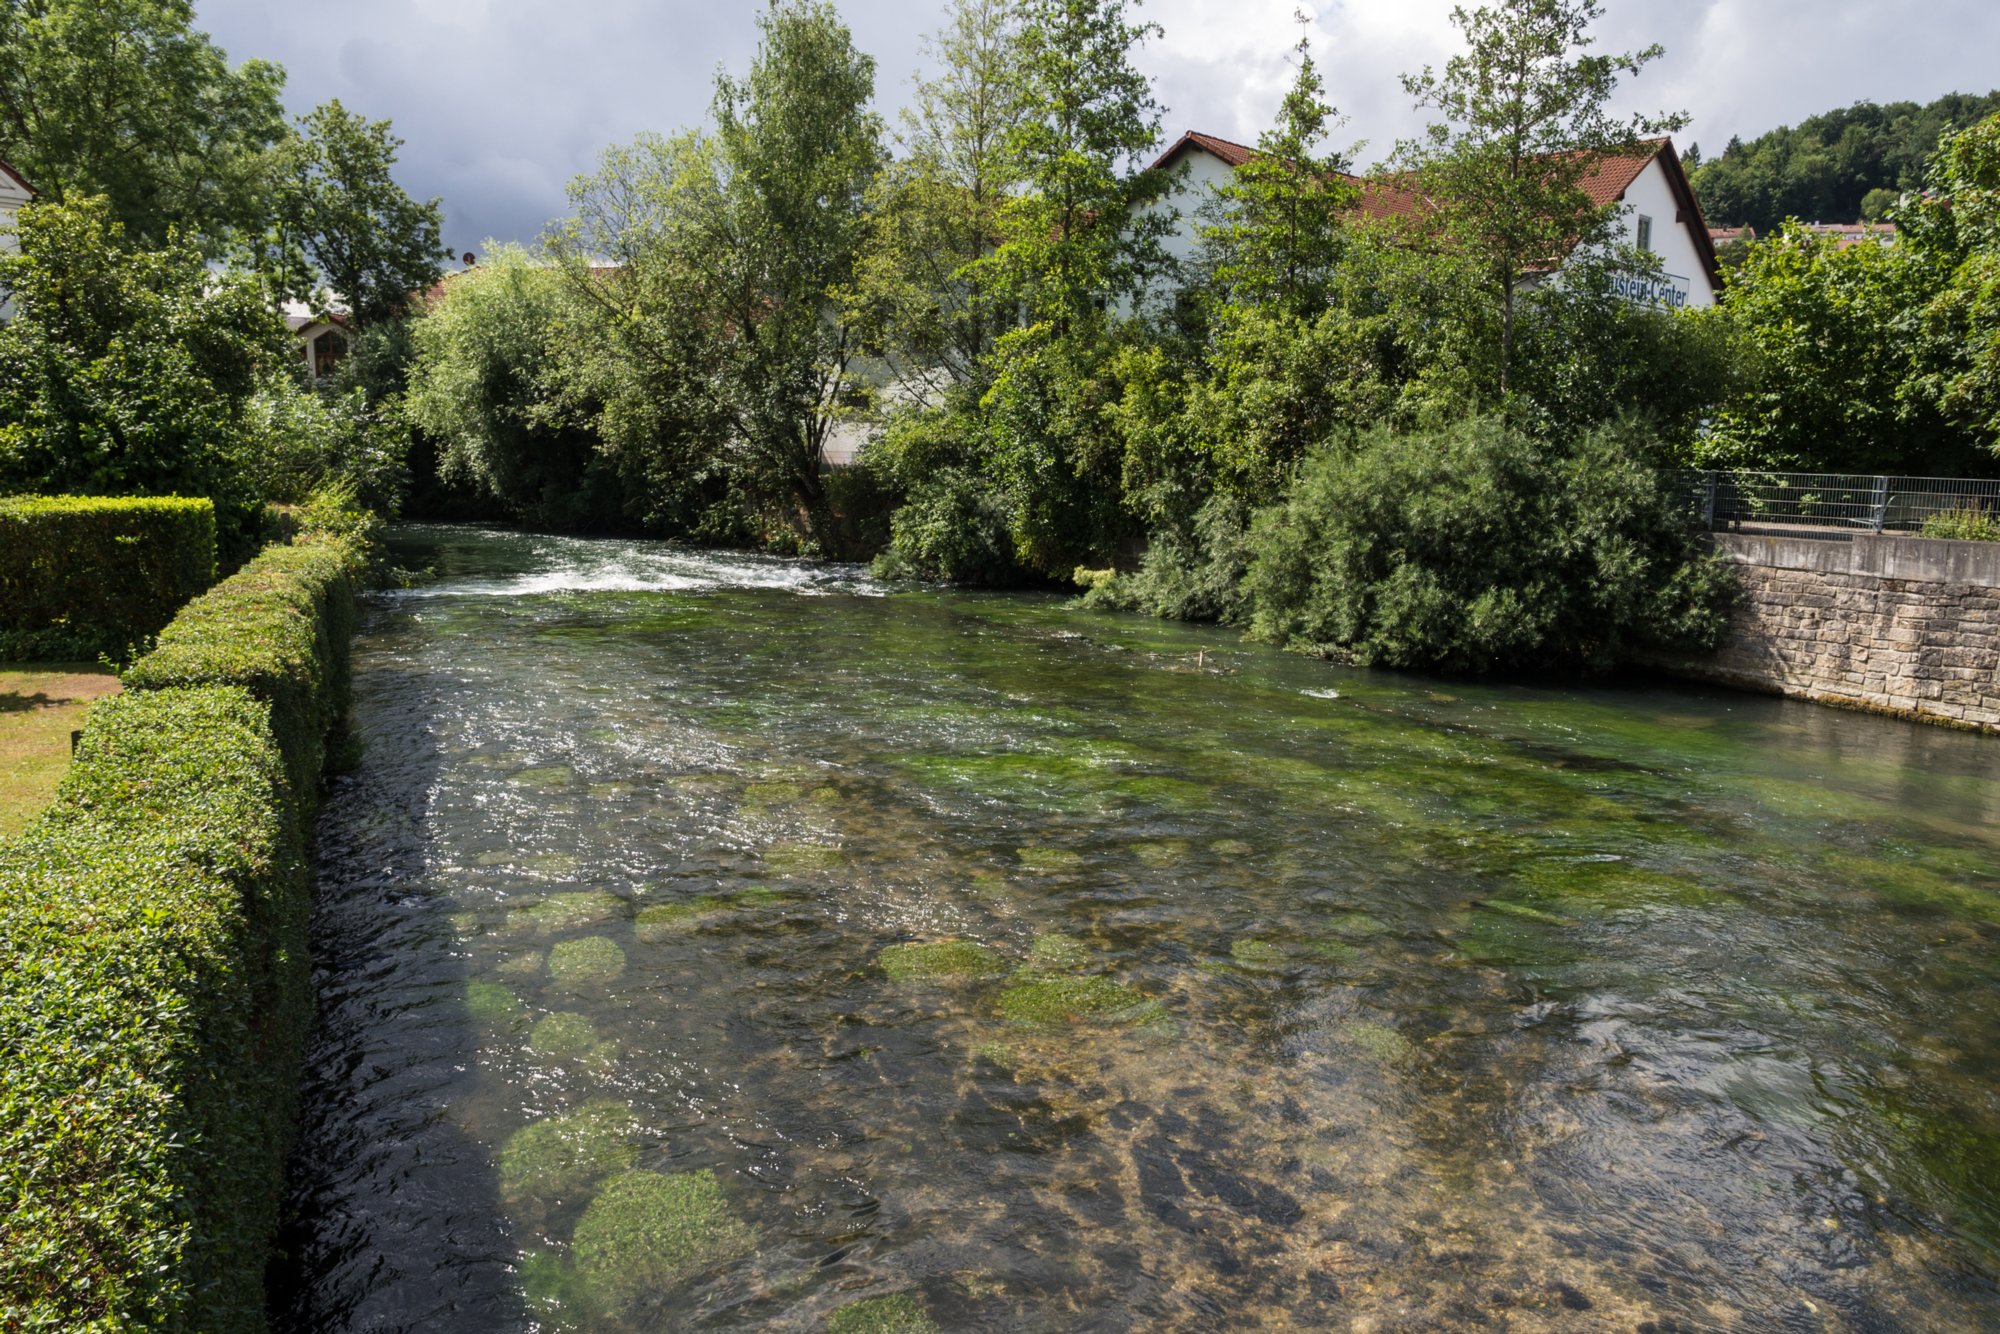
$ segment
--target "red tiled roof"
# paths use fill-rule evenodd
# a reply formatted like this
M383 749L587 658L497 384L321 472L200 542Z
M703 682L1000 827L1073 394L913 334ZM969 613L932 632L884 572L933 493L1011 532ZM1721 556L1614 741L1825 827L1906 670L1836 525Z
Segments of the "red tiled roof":
M1669 139L1643 140L1639 152L1606 156L1577 182L1596 207L1608 208L1620 203L1635 181L1656 160L1664 158L1668 164L1667 176L1681 212L1680 222L1687 225L1716 290L1721 288L1720 267L1699 206ZM1381 220L1412 217L1424 213L1426 206L1420 194L1410 187L1408 176L1359 177L1342 173L1344 179L1360 191L1359 209L1366 216ZM1191 152L1206 151L1234 169L1258 155L1259 149L1190 130L1154 162L1154 169L1169 167Z

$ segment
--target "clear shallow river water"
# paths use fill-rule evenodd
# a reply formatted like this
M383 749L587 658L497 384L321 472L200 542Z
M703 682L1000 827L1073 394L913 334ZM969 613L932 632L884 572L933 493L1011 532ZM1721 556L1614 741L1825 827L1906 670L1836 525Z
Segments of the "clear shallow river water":
M1794 704L1690 689L1484 687L1346 670L1239 643L1228 632L1077 613L1050 597L888 591L857 573L645 545L414 528L396 554L442 578L374 603L357 646L355 719L366 757L324 807L315 952L321 999L276 1320L297 1330L1108 1330L1305 1329L1967 1330L2000 1328L2000 742Z

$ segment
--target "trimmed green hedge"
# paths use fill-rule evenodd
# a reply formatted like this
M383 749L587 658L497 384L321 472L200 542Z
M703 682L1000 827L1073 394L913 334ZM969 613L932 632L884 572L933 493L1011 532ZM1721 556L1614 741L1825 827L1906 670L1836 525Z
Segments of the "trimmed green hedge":
M208 499L66 497L0 497L0 659L94 658L100 654L120 655L159 632L185 603L214 582L216 557L216 515Z
M187 609L128 677L128 693L94 707L78 756L51 809L0 854L0 1329L11 1331L172 1331L181 1334L248 1334L265 1329L264 1279L295 1122L300 1060L310 1001L305 942L310 890L306 835L327 731L338 723L359 545L343 538L308 538L299 546L272 549Z
M152 690L226 684L241 685L272 706L272 725L306 814L323 765L326 739L345 711L348 688L347 647L352 634L356 585L365 563L360 547L349 539L309 534L292 546L272 546L234 575L188 605L159 638L158 646L124 674L127 689Z

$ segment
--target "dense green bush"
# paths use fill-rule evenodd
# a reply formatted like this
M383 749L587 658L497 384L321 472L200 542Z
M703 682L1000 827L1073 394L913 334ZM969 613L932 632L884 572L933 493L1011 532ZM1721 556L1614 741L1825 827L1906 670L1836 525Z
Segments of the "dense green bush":
M160 636L158 647L124 674L128 690L155 690L227 684L243 687L272 707L271 724L303 808L308 806L323 763L327 737L345 709L348 686L347 650L353 623L355 586L366 559L362 545L353 538L308 531L293 545L271 547L236 574L190 604Z
M100 654L121 655L159 632L186 602L213 583L216 557L216 516L210 500L171 498L0 497L0 660L94 658Z
M876 575L886 578L915 578L967 584L1006 584L1026 578L1016 559L1005 504L995 489L981 478L964 471L949 468L918 488L892 516L890 546L875 560Z
M78 757L52 808L0 856L0 1087L0 1328L57 1331L252 1331L264 1328L263 1276L282 1191L309 1000L305 942L309 882L304 844L326 742L343 708L354 580L365 561L365 531L334 532L309 508L296 546L273 547L185 610L127 676L128 693L94 708Z
M241 688L133 693L95 707L77 761L51 809L0 858L0 1102L0 1329L48 1331L252 1331L263 1327L263 1274L295 1112L299 1054L309 1002L304 935L309 888L292 790L269 726L270 707Z
M1723 628L1732 588L1725 567L1701 548L1685 507L1655 463L1655 447L1629 427L1600 428L1560 444L1541 441L1496 419L1477 419L1433 433L1375 433L1355 447L1324 450L1308 458L1289 500L1260 514L1252 529L1247 587L1253 633L1371 665L1470 672L1556 668L1606 669L1636 648L1713 648Z

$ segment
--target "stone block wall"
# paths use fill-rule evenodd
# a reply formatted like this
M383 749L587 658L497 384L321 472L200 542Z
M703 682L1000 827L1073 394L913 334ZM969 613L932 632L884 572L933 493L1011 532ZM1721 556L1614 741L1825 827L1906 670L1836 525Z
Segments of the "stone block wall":
M1949 542L1903 537L1856 536L1852 541L1718 534L1717 548L1737 566L1744 595L1722 648L1712 657L1669 664L1678 673L1740 687L2000 735L2000 543Z

